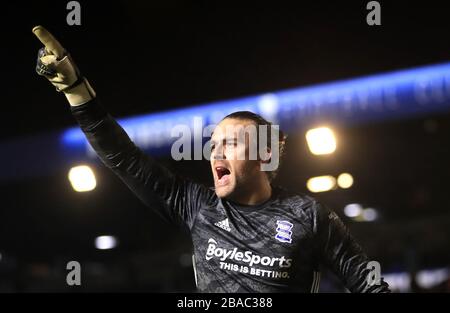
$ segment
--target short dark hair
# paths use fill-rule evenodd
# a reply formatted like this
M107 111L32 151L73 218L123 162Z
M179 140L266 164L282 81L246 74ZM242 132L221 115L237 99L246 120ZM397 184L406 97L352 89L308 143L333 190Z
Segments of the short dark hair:
M267 140L269 148L272 149L271 144L272 133L273 123L268 121L260 115L257 114L250 111L236 111L224 117L222 121L226 119L232 119L249 120L258 126L262 125L267 126L267 132L268 130L267 136L268 140ZM268 171L266 172L271 182L274 179L278 173L278 170L281 164L285 149L286 139L287 138L283 131L280 128L279 133L279 141L278 139L279 144L278 148L279 154L279 165L276 171ZM259 126L256 130L259 131Z

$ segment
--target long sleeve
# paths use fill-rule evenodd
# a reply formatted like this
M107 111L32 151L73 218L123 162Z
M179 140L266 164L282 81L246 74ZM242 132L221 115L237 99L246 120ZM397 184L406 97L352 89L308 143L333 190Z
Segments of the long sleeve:
M387 283L380 279L379 283L371 283L372 268L368 265L370 261L364 253L359 245L350 234L347 228L336 214L318 202L315 202L315 223L317 246L320 260L327 266L339 277L344 284L351 292L364 293L377 293L390 292Z
M96 98L82 105L71 107L71 111L81 128L90 144L105 165L117 174L120 178L143 203L152 208L157 209L157 213L167 220L179 224L185 224L191 229L203 201L209 201L213 196L212 191L201 185L180 177L176 175L157 163L154 159L142 152L131 140L123 129L106 111Z

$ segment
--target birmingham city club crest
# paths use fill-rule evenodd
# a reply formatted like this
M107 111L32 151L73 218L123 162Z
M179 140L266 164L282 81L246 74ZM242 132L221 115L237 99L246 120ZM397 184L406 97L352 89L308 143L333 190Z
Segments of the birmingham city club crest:
M276 224L277 224L275 239L276 239L281 242L287 243L291 243L292 241L292 232L293 224L287 221L283 220L277 220Z

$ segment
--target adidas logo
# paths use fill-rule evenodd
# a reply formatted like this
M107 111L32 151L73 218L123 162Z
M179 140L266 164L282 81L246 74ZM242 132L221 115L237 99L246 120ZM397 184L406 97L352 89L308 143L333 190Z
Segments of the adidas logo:
M231 231L231 227L230 229L228 218L226 218L226 219L215 223L214 225L215 225L229 232Z

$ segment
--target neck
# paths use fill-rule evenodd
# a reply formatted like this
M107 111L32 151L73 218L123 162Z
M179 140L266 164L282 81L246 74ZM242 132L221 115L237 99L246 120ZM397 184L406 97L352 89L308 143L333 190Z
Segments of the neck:
M241 190L243 192L231 198L231 200L244 205L257 205L265 202L271 197L272 193L272 188L268 180L263 180L262 183L255 186L250 190Z

